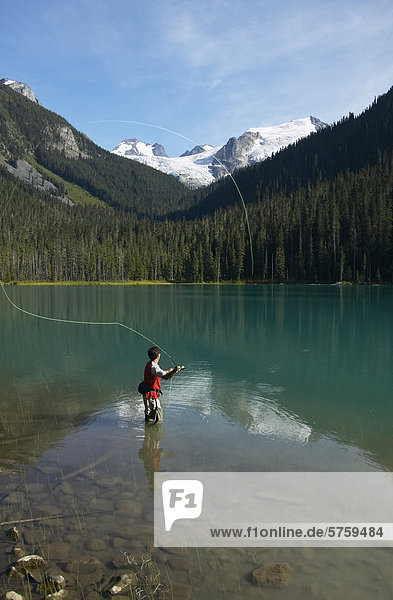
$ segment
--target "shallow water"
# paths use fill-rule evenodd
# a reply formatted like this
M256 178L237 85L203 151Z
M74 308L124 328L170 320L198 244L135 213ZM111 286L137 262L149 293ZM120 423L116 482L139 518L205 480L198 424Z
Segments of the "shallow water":
M306 548L300 549L191 549L177 552L152 548L152 483L154 471L391 470L393 465L391 439L393 415L392 396L393 288L377 287L289 286L181 286L7 287L12 301L29 311L64 319L126 323L157 343L186 369L164 386L164 424L145 430L141 400L135 388L141 380L149 341L117 326L76 325L40 320L18 312L0 296L0 470L1 522L41 518L18 525L25 549L43 554L49 566L64 574L73 597L104 597L110 579L123 568L134 568L142 577L146 597L173 596L198 598L261 598L261 591L250 579L251 570L266 562L288 562L293 568L288 587L263 590L263 598L387 599L392 597L391 549ZM11 525L3 525L0 543L0 572L16 560L10 553L13 543L4 535ZM17 584L1 576L1 588L15 589ZM154 594L147 572L163 585ZM160 364L168 368L172 362L163 354ZM152 562L143 563L148 554Z

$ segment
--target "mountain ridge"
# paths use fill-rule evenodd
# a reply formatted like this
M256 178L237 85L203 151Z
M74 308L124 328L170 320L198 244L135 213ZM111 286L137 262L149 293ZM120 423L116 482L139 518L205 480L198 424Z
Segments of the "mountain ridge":
M33 102L39 104L40 104L30 86L25 83L13 80L9 78L5 77L0 80L0 83L8 86L15 91L16 91L23 95Z
M34 173L27 165L21 165L20 160L28 163L44 177L44 186L36 185L42 189L52 189L54 195L60 198L64 195L65 201L95 203L128 211L133 211L140 216L154 215L159 216L171 206L181 210L192 203L187 189L173 178L146 166L119 157L100 147L75 128L62 117L33 101L19 89L15 89L10 85L0 83L0 157L6 164L11 173L34 185L42 181L39 175L25 177L27 173ZM45 182L49 182L55 186L55 190ZM68 186L67 195L63 193ZM166 201L162 202L164 196Z
M174 197L178 185L184 193L185 188L174 179L138 163L115 156L95 145L77 130L71 129L79 149L86 152L87 158L66 156L65 152L53 148L54 134L59 126L68 126L64 119L38 106L6 86L0 84L0 154L8 151L8 162L21 160L18 154L28 150L30 159L42 170L99 196L106 206L71 206L18 180L0 165L0 280L5 281L119 281L140 280L182 282L210 282L233 281L296 283L392 283L393 277L393 88L378 98L358 117L350 114L337 123L293 144L271 157L236 171L236 186L228 176L185 197ZM250 237L245 226L244 205L247 209L250 228ZM242 207L238 191L245 202Z
M256 127L250 128L239 137L231 137L225 144L215 147L209 144L197 145L191 150L186 151L178 157L168 157L162 145L142 142L134 138L130 140L124 140L111 152L117 155L125 157L147 165L173 176L191 189L207 186L237 169L246 167L255 162L260 162L301 139L319 131L329 125L312 116L301 119L296 119L276 126ZM158 146L160 152L156 151Z

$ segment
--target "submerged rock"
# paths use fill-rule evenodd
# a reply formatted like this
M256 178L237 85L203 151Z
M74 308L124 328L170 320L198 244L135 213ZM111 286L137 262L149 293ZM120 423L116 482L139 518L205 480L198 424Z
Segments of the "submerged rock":
M37 570L25 570L24 572L26 575L29 581L34 583L39 584L42 582L42 573L40 570L36 569Z
M14 541L18 541L19 537L19 533L16 527L12 527L7 533L7 537Z
M99 561L93 558L91 559L75 559L69 562L65 566L65 570L67 571L76 578L81 586L88 586L92 584L98 585L102 582L105 569L104 565Z
M91 539L91 541L90 539L86 545L87 549L93 552L106 550L107 549L107 545L103 540L95 538Z
M132 555L129 555L125 553L120 553L111 563L112 566L118 569L126 567L136 563Z
M12 549L11 553L18 559L22 558L26 554L22 547L18 546L16 546Z
M292 569L290 565L286 563L279 564L271 563L267 563L252 571L252 578L253 582L259 585L263 585L275 587L283 587L288 585L292 573Z
M137 577L135 573L131 571L129 573L120 575L116 583L110 587L109 592L112 596L119 595L132 589L132 587L137 585Z
M64 598L68 595L68 591L66 589L62 589L54 593L49 594L46 596L47 600L55 599L60 598Z
M19 577L20 579L24 577L22 573L19 571L13 566L11 566L8 572L8 578Z
M15 504L22 505L22 504L25 499L24 494L18 491L12 491L11 493L7 495L4 499L5 502L9 504Z
M42 568L46 566L46 562L41 556L37 555L28 555L21 558L16 562L15 567L19 572L21 570L28 571Z
M64 481L56 487L55 492L56 494L60 494L62 496L66 495L67 496L71 496L75 493L72 486L69 482L65 481Z
M46 574L43 580L38 587L40 591L42 591L47 594L54 594L62 590L66 587L66 583L65 579L62 575L58 574L55 575L51 574Z
M23 533L23 537L24 543L28 546L36 547L46 542L47 540L47 533L39 528L32 527L31 529L24 529Z
M24 597L14 591L8 591L5 596L5 600L24 600Z
M61 541L55 541L54 543L48 544L45 548L47 556L52 560L60 561L64 561L68 559L70 550L69 545Z
M158 548L154 548L151 552L151 555L153 559L156 563L160 563L162 564L167 562L168 557L162 550Z
M61 473L59 467L54 465L48 465L46 466L37 466L37 469L43 473L47 475L61 475Z

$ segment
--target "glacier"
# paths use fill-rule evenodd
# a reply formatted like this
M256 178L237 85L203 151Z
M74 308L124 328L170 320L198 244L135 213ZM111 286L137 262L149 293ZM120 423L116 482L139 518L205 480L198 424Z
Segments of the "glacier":
M112 152L120 156L131 159L176 177L180 181L188 187L195 188L206 186L220 178L234 172L236 169L248 166L253 163L262 161L299 140L326 127L327 124L314 117L310 116L273 126L250 128L239 137L232 137L223 145L215 147L209 144L198 145L177 157L168 157L163 146L139 141L135 138L123 140Z

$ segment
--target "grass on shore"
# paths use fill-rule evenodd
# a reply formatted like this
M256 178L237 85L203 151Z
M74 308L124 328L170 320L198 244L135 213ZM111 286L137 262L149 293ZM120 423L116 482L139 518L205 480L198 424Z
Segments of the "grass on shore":
M159 281L146 281L142 280L140 281L20 281L0 282L5 285L32 286L32 285L47 286L65 286L106 285L116 286L121 285L171 285L173 282Z
M114 286L137 285L185 285L211 285L232 284L230 285L238 284L251 283L246 281L234 282L230 281L210 282L185 282L158 280L150 281L152 280L139 280L117 281L15 281L1 282L5 285L32 286L30 285L51 286L78 286L91 285ZM255 283L262 283L260 282L252 282Z

